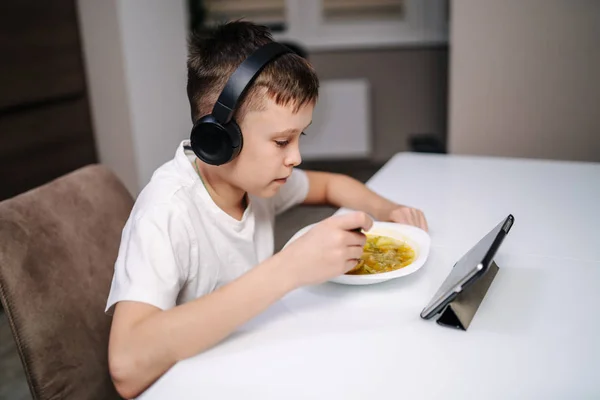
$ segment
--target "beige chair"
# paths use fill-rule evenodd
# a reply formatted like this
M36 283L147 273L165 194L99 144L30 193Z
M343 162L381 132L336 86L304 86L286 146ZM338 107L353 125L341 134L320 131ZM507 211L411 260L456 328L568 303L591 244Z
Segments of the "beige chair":
M104 312L122 229L133 205L133 199L117 177L103 166L95 165L85 167L42 186L0 203L0 298L12 330L33 398L38 399L120 399L111 382L108 369L107 350L111 319Z

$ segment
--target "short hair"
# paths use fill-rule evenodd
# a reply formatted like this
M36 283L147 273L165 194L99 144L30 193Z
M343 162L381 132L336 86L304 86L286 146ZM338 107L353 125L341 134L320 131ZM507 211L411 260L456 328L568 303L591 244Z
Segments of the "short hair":
M273 41L272 35L267 27L244 21L234 21L219 26L206 35L192 33L189 38L187 68L188 72L187 91L193 122L210 113L231 74L250 54L260 47ZM234 117L239 124L247 112L265 109L263 98L266 94L279 105L292 106L295 113L303 106L316 103L318 96L319 82L315 71L306 59L293 52L283 55L266 65L238 103Z

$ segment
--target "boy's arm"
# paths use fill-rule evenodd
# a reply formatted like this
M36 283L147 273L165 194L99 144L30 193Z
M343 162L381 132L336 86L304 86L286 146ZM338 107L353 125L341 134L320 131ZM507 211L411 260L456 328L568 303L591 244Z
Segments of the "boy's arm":
M397 204L375 193L357 180L343 174L339 174L315 171L305 171L309 181L309 192L303 204L330 204L337 207L342 207L366 212L378 220L410 224L418 227L427 231L428 227L424 214L417 209Z
M109 363L112 377L116 388L123 397L130 398L137 396L178 361L192 356L212 346L221 340L237 327L262 311L293 288L293 282L280 266L277 258L272 257L234 282L224 286L214 292L190 302L165 311L145 303L124 301L117 304L115 309L109 347Z
M319 283L346 272L355 266L363 251L366 236L351 231L357 228L369 230L373 222L365 213L352 213L347 215L335 216L323 221L285 249L260 264L236 280L203 297L164 311L146 303L121 301L116 304L111 330L109 348L109 362L110 372L115 386L123 398L136 397L177 362L195 355L211 347L226 337L238 327L260 313L291 290L307 284Z

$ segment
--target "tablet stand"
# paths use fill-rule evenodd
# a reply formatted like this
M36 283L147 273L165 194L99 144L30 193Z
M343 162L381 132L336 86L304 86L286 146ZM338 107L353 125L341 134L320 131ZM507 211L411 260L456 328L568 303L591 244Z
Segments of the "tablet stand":
M466 331L477 311L498 271L500 269L493 260L488 270L482 277L478 279L471 285L461 291L458 296L443 309L440 316L437 320L438 325L452 327Z

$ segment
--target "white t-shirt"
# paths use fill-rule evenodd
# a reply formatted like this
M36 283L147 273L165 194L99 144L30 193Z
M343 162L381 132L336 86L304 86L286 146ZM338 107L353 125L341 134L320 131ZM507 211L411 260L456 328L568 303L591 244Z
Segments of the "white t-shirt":
M185 140L179 145L174 158L157 169L148 184L139 195L123 231L110 292L106 308L106 313L112 313L112 308L117 302L125 300L144 302L165 310L207 294L237 278L272 255L274 250L274 221L276 215L303 201L307 196L309 185L306 174L302 170L294 169L291 176L274 197L267 199L249 196L249 204L240 221L227 214L215 204L203 185L192 164L195 156L192 152L184 149Z

